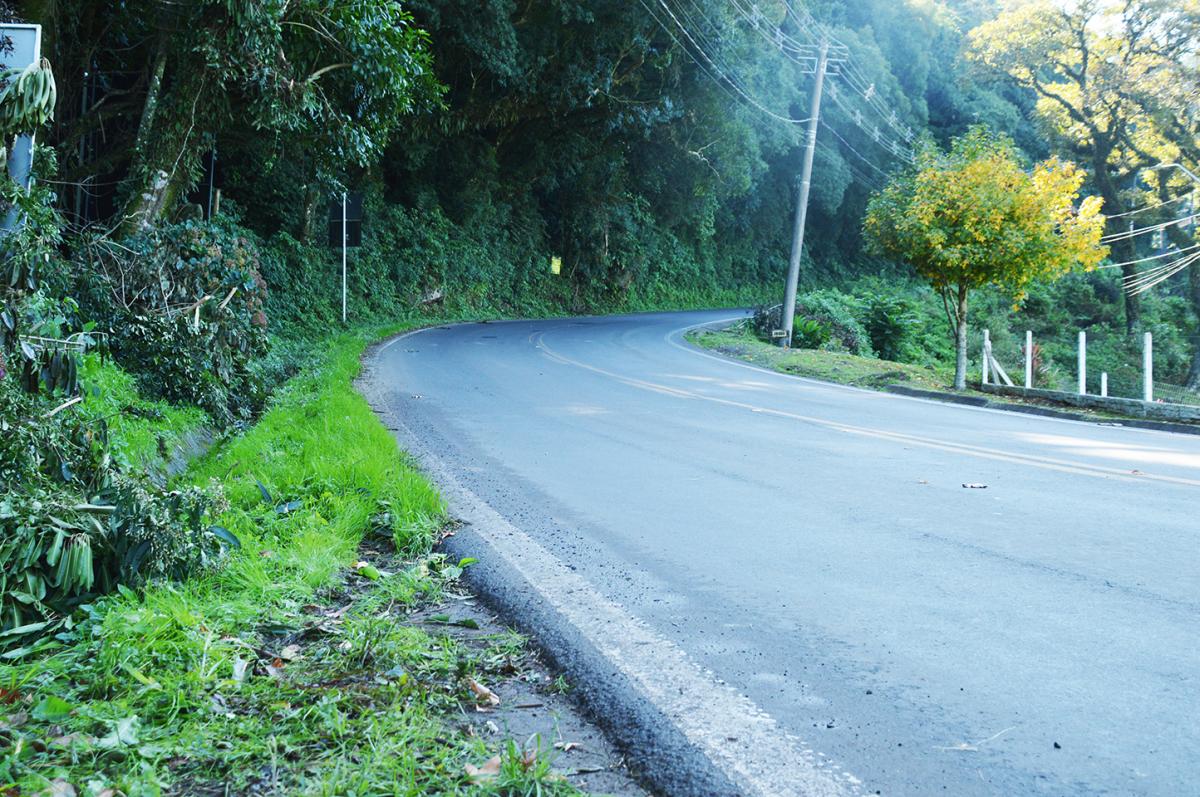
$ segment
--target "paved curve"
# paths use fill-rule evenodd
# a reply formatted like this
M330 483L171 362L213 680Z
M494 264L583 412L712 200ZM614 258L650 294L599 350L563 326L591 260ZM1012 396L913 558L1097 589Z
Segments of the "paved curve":
M374 403L403 426L402 440L420 451L434 475L492 510L459 535L466 551L484 527L514 529L492 547L543 588L560 612L540 626L558 644L578 643L605 661L591 671L631 677L633 698L659 704L662 719L728 776L727 790L746 793L1200 794L1200 512L1200 437L1101 426L904 398L786 377L709 355L683 342L684 328L736 315L727 311L443 326L392 341L369 361ZM667 792L690 787L661 774L649 753L640 764ZM491 590L519 608L535 600L518 588ZM741 710L766 712L765 725L738 724ZM485 560L477 577L507 577ZM750 699L737 705L716 685ZM550 629L553 623L573 624L578 633ZM624 636L632 652L614 652ZM773 748L768 734L790 740Z

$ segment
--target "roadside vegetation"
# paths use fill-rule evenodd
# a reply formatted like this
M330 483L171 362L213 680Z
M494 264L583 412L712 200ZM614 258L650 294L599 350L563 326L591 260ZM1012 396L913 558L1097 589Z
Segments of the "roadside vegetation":
M691 333L690 339L705 348L764 367L793 375L872 389L884 389L894 383L930 390L950 390L953 383L953 372L932 367L899 363L841 351L807 348L783 348L754 334L749 324L743 322L724 330L714 331L703 330Z
M465 731L457 718L492 699L485 684L518 666L525 654L521 638L505 634L475 648L407 621L412 611L441 597L469 562L451 562L429 551L446 518L438 494L397 449L393 440L351 385L368 333L341 335L324 344L313 365L281 389L255 428L223 442L178 476L178 483L203 487L216 497L212 515L229 544L218 566L180 581L155 583L138 592L119 585L115 594L80 605L75 623L38 647L35 655L6 655L1 667L0 788L15 794L110 795L295 793L335 795L408 793L566 794L575 790L550 770L551 740L482 740Z
M779 307L759 307L753 318L726 331L696 333L692 339L706 346L794 374L869 387L898 383L933 390L953 390L955 363L955 326L936 291L916 280L867 278L843 285L799 294L792 350L784 352L770 334L778 327ZM1030 284L1022 307L1016 310L1003 292L981 292L968 311L968 348L970 369L967 390L978 383L982 330L989 330L994 349L1015 380L1022 371L1024 330L1034 332L1035 385L1072 392L1076 385L1076 342L1073 334L1062 334L1079 318L1094 312L1109 292L1115 292L1120 278L1111 270L1069 274L1058 282ZM1168 400L1190 400L1182 389L1167 393L1171 384L1183 384L1190 366L1190 338L1181 331L1188 309L1178 298L1148 295L1141 304L1143 319L1155 336L1157 389ZM1090 373L1107 372L1113 394L1137 395L1140 377L1140 342L1124 335L1119 314L1112 315L1110 324L1090 327L1088 349Z

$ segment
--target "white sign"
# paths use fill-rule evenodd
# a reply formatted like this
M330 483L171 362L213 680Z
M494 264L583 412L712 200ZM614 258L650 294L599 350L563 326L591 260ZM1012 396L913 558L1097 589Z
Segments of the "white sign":
M0 41L7 45L0 53L0 68L6 69L15 68L23 69L40 59L41 41L41 26L29 24L7 24L0 24ZM7 155L7 170L10 178L28 190L32 169L33 147L33 135L21 135L12 143ZM13 230L17 227L18 219L17 211L13 209L6 214L0 227L0 232ZM4 142L4 146L10 146L10 142Z

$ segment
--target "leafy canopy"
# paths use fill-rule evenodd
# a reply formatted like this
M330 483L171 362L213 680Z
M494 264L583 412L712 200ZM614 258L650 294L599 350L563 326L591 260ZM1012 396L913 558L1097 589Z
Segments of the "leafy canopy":
M1100 213L1101 199L1091 196L1074 206L1086 175L1074 165L1054 158L1039 163L1030 173L1023 169L1012 141L976 127L953 142L948 154L928 145L918 156L914 169L894 181L870 201L865 222L867 238L877 252L906 260L939 291L997 285L1010 291L1019 299L1033 279L1055 279L1078 266L1092 270L1109 252L1101 243L1105 219Z

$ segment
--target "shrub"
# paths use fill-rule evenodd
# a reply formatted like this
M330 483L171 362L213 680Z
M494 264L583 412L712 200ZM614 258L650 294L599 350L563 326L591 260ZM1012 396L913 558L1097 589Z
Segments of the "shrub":
M796 317L810 319L826 325L830 332L830 340L822 347L843 351L862 356L873 356L870 339L859 318L861 311L861 302L854 297L832 289L808 292L797 297Z
M107 332L107 346L119 363L139 376L142 389L153 396L200 405L220 424L247 417L260 405L264 393L249 365L267 351L266 284L259 272L259 249L254 240L231 220L223 218L211 223L188 221L159 227L116 245L106 241L90 241L81 248L80 291L86 308Z
M0 485L4 485L0 506L0 648L69 623L70 612L80 603L123 584L136 585L155 577L176 578L217 561L224 546L237 543L228 533L207 525L207 517L216 510L214 497L205 490L162 491L117 470L110 455L104 421L89 421L68 411L46 417L47 399L25 393L12 378L0 379Z
M794 321L792 343L794 348L818 349L826 345L832 337L832 331L828 325L815 319L800 317Z
M39 491L28 494L11 494L0 500L0 632L7 637L42 634L62 624L70 624L70 614L82 602L123 585L137 586L152 578L178 579L218 560L230 535L206 523L213 502L208 492L194 488L181 491L152 491L128 477L112 474L105 488L88 500L58 491Z
M908 344L911 331L918 321L910 301L903 297L875 294L865 297L866 308L864 325L873 349L882 360L902 361Z
M771 307L763 306L755 307L750 323L755 336L764 341L772 342L772 332L781 327L781 306L777 305Z
M797 297L796 314L793 323L793 346L800 348L820 348L844 351L865 356L872 356L866 332L855 316L855 299L834 290L824 290L803 294ZM771 332L782 327L781 319L782 307L777 305L770 307L757 307L751 320L751 326L756 336L765 341L772 341Z

